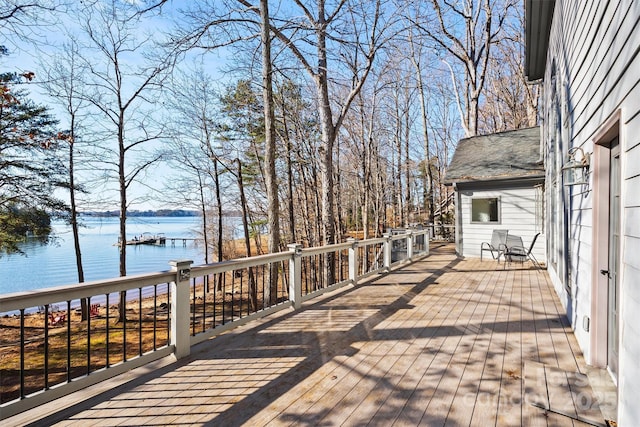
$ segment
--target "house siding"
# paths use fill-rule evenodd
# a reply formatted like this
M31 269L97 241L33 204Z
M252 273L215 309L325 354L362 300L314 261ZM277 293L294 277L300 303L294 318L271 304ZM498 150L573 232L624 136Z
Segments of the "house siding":
M459 189L460 199L460 215L463 240L461 246L461 255L467 257L480 257L480 249L482 242L490 242L493 229L507 229L512 234L521 236L527 249L536 233L542 232L542 218L535 215L542 208L536 205L536 188L517 188L509 187L507 188L493 188L489 190ZM473 198L491 198L493 197L499 198L499 213L500 219L499 223L472 223L471 218L471 202ZM543 262L546 260L544 243L545 237L541 233L534 247L533 253L538 261ZM483 257L490 257L489 253L484 252Z
M563 160L571 147L581 147L585 152L594 153L594 139L606 121L619 112L619 140L621 151L621 243L619 335L620 346L618 380L618 420L620 425L635 425L640 419L640 405L636 404L640 391L640 328L636 319L640 308L640 186L640 1L624 0L599 1L557 0L549 42L546 74L544 80L543 143L546 147L547 183L559 182L559 168L549 168L549 164ZM564 188L566 198L556 206L556 218L568 211L569 220L565 229L558 232L568 237L568 247L554 250L568 250L567 255L560 257L557 266L550 266L549 271L557 291L566 307L580 345L588 361L592 361L593 334L583 329L583 320L592 316L594 273L599 267L593 260L594 210L594 177L592 173L590 186ZM558 148L554 153L555 138L559 138Z

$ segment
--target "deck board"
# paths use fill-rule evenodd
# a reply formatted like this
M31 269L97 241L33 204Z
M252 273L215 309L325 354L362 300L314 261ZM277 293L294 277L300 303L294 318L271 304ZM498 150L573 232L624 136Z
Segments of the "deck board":
M507 269L494 261L464 260L455 257L450 247L435 248L429 257L388 274L372 277L365 283L305 303L302 310L279 313L226 333L194 348L191 356L57 413L46 422L55 425L128 425L189 423L195 425L424 425L495 425L568 426L585 424L532 405L529 385L524 380L546 366L572 372L584 372L584 361L546 271L532 269L530 264L511 263ZM36 411L14 419L20 424L37 415Z

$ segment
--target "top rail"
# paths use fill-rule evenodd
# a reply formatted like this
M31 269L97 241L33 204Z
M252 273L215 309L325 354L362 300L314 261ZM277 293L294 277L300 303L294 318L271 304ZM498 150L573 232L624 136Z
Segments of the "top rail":
M0 313L18 310L25 308L41 306L62 301L86 298L97 295L124 291L162 283L167 283L175 280L175 273L170 271L147 273L81 283L14 293L0 295Z
M281 253L268 254L242 258L197 266L191 268L191 273L197 275L214 274L218 274L230 271L258 266L276 262L288 261L291 257L290 252L279 252Z

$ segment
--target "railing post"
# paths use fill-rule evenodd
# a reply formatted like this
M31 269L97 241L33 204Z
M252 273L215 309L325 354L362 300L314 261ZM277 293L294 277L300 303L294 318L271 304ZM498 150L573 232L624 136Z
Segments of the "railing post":
M386 233L382 235L384 239L385 237L385 241L383 245L383 266L385 271L388 272L390 271L391 263L392 244L391 237L391 233Z
M288 245L289 251L292 253L289 262L289 298L294 309L298 309L301 307L302 297L302 269L301 265L302 245L293 243Z
M190 355L190 295L189 283L192 260L170 260L171 271L176 273L175 279L171 286L171 305L170 309L171 315L171 333L170 342L175 347L174 354L177 359Z
M430 253L430 241L429 237L426 233L424 234L423 235L423 246L424 244L423 251L424 255L428 256Z
M348 266L349 278L351 284L355 286L357 284L358 276L358 248L357 239L353 238L348 238L347 241L350 245L348 252L348 258L349 268Z
M406 240L407 250L407 259L410 260L413 258L414 240L413 230L407 230L407 236Z

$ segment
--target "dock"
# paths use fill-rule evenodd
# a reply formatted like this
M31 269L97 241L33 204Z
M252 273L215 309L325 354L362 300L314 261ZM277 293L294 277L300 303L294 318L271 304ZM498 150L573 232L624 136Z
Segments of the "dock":
M151 245L166 246L168 240L173 248L176 246L176 242L182 242L182 246L186 247L188 241L195 241L202 240L201 238L187 237L166 237L164 233L153 234L149 233L143 233L142 235L136 236L132 239L125 242L126 245ZM119 241L116 245L120 245Z
M202 240L201 238L185 237L167 237L166 240L170 242L172 247L175 247L176 243L176 241L182 241L182 247L186 247L188 241L195 241Z
M146 232L139 236L135 236L132 240L127 240L124 245L159 245L164 246L166 243L166 238L164 233L153 234ZM120 243L118 241L118 246Z

